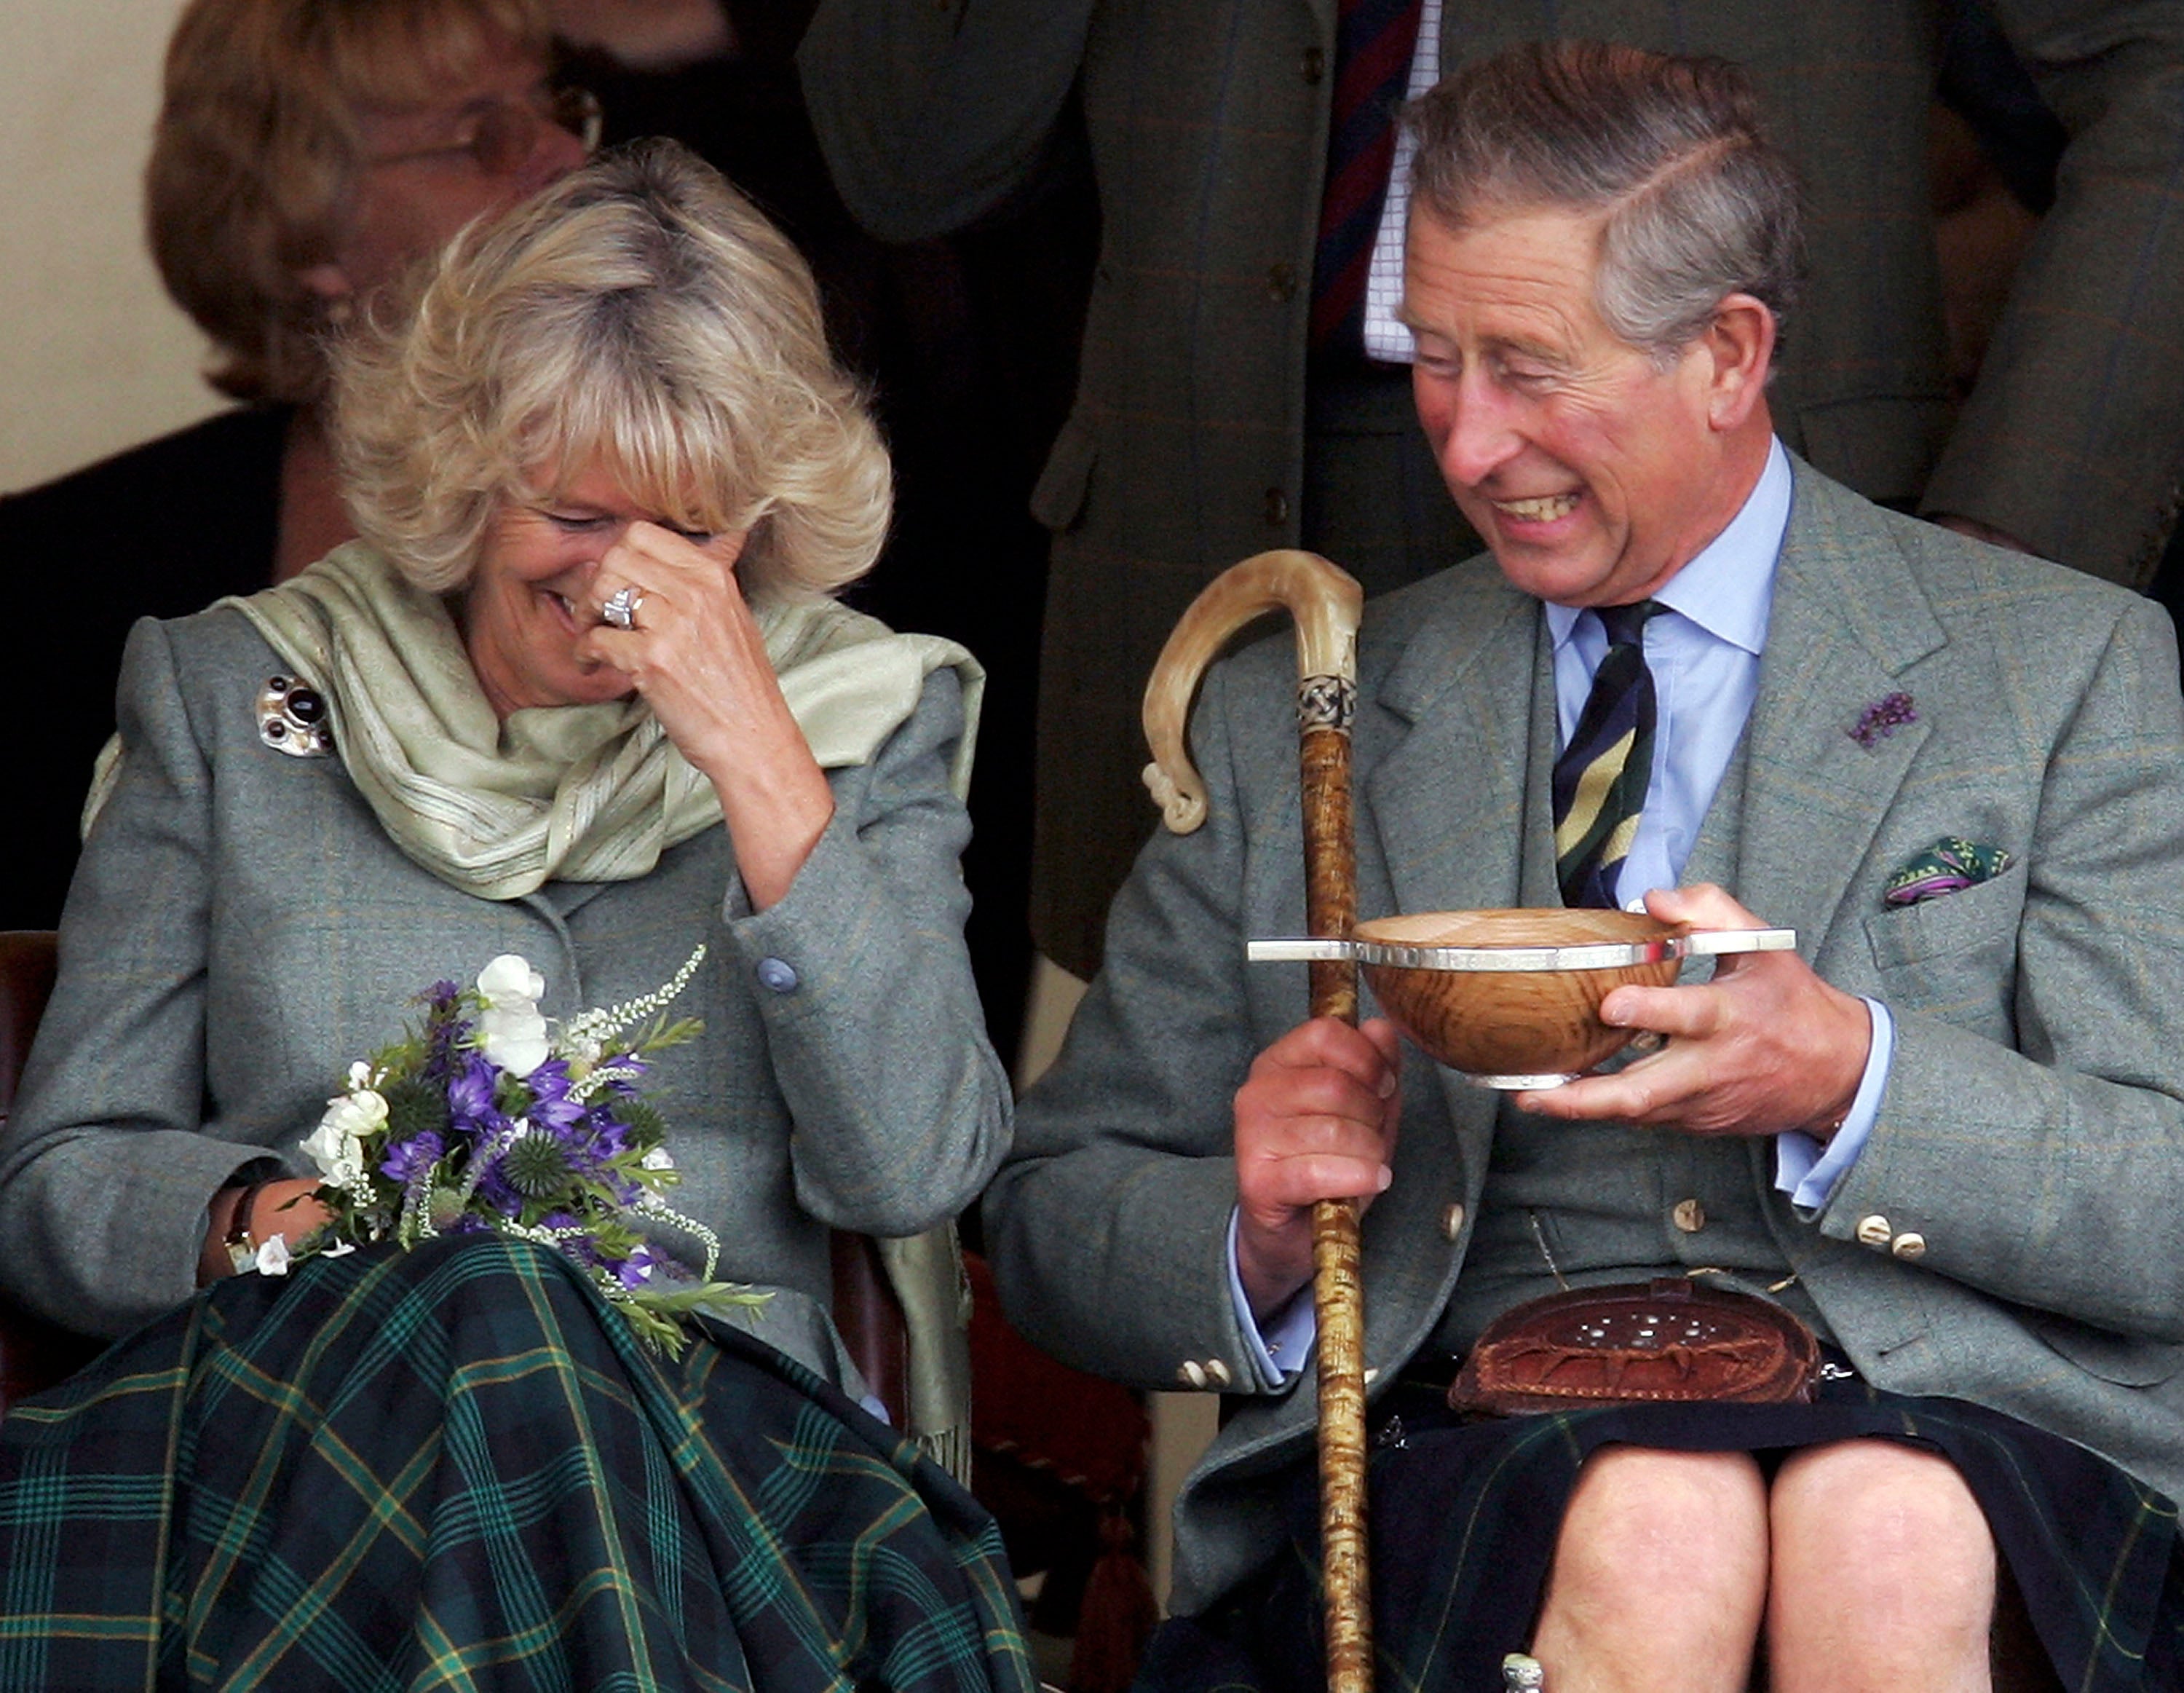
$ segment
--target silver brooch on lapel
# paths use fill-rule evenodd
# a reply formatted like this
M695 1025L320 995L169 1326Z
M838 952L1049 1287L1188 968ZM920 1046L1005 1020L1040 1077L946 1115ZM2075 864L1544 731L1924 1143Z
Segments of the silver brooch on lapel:
M269 679L258 699L259 731L262 742L277 751L299 758L331 757L334 750L325 700L318 691L288 676L276 674Z

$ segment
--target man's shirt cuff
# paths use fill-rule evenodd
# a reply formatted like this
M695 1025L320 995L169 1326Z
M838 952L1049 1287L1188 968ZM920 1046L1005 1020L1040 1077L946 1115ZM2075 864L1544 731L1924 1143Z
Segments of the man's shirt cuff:
M1825 1145L1804 1131L1787 1131L1778 1135L1775 1185L1801 1211L1815 1212L1825 1207L1842 1176L1854 1165L1874 1128L1892 1060L1894 1042L1893 1017L1881 1003L1864 997L1872 1023L1869 1055L1858 1088L1842 1125Z
M1283 1387L1296 1377L1316 1338L1316 1318L1309 1287L1299 1290L1262 1330L1256 1321L1241 1282L1237 1254L1238 1208L1232 1207L1226 1238L1227 1269L1233 1307L1247 1354L1258 1375L1261 1387L1269 1390Z

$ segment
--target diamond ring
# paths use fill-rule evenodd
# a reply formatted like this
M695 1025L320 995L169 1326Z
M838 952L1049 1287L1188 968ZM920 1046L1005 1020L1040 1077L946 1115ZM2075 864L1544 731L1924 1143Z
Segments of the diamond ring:
M627 631L635 628L635 617L645 598L642 591L630 586L625 586L617 589L603 603L601 615L604 623L618 629Z

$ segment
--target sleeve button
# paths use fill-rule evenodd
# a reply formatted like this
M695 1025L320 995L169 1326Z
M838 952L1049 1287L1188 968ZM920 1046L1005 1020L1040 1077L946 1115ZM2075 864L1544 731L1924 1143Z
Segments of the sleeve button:
M1888 1249L1893 1238L1893 1232L1886 1216L1875 1214L1862 1218L1856 1226L1855 1237L1860 1243L1880 1249Z
M1926 1243L1922 1235L1914 1232L1907 1232L1896 1236L1891 1244L1891 1252L1899 1259L1914 1260L1923 1256L1926 1249Z
M1187 1388L1201 1390L1206 1384L1206 1374L1203 1366L1195 1361L1186 1361L1178 1366L1177 1373L1178 1380Z

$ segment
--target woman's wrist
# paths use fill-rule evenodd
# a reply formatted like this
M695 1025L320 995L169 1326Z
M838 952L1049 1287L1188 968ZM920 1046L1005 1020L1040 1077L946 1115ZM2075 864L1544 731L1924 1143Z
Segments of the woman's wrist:
M315 1197L320 1184L310 1178L274 1178L221 1188L208 1206L208 1227L197 1274L200 1287L248 1267L260 1246L278 1235L292 1247L327 1221L327 1212Z

